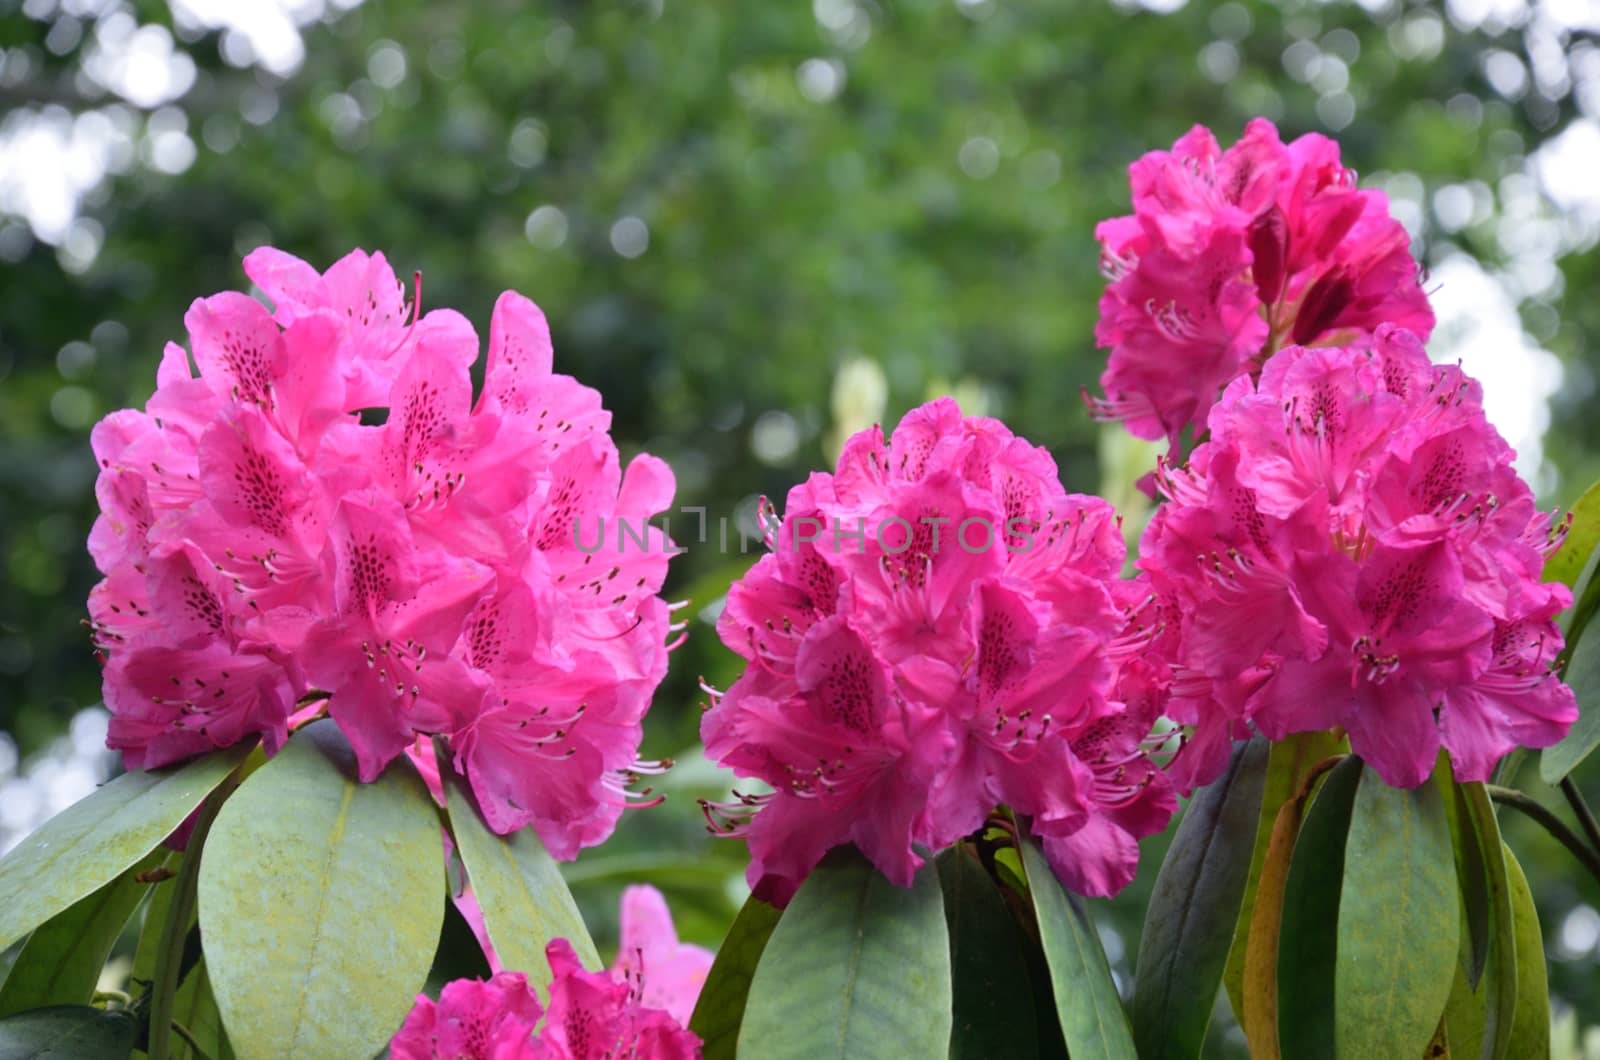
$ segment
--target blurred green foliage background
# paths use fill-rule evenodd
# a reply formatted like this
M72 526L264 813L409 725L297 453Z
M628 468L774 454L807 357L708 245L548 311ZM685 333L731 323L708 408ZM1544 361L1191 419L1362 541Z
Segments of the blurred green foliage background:
M678 471L681 504L707 508L711 541L697 545L691 516L672 527L690 545L669 586L695 619L651 720L646 753L680 756L695 741L699 675L724 686L736 674L708 624L721 590L750 560L736 546L760 493L776 496L829 459L837 434L949 391L1053 451L1068 487L1124 499L1151 456L1091 423L1077 395L1101 370L1092 335L1099 289L1094 222L1127 209L1126 163L1201 121L1229 143L1251 115L1271 116L1288 136L1319 129L1341 139L1347 162L1390 191L1429 266L1471 264L1509 306L1510 358L1553 352L1563 365L1536 482L1549 503L1570 499L1600 470L1600 418L1588 413L1600 366L1599 211L1571 190L1600 183L1600 11L1581 2L1258 2L1024 3L1001 0L831 0L771 4L627 0L526 5L502 0L282 0L277 5L140 0L0 0L0 725L25 756L42 749L98 691L98 671L79 621L95 573L83 545L94 511L88 431L98 416L148 397L162 343L182 339L181 316L192 298L245 283L238 258L266 241L324 267L353 246L384 250L401 274L422 270L426 304L458 307L484 331L496 293L513 286L542 304L554 329L558 367L603 391L623 450L657 452ZM591 914L604 921L623 882L648 877L670 891L688 935L714 944L736 901L742 849L706 838L691 798L724 782L689 756L669 785L668 805L632 816L614 842L580 860L573 874ZM1600 894L1543 835L1513 823L1512 839L1534 876L1560 1001L1600 1023ZM1117 967L1130 971L1140 909L1165 841L1147 847L1148 871L1108 915ZM719 519L729 520L732 555L716 547ZM1581 783L1600 797L1600 773L1592 761Z

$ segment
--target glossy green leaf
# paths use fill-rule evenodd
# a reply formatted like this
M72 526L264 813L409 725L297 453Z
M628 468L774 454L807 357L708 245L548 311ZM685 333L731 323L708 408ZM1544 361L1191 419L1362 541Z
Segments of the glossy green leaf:
M0 1060L114 1060L127 1055L134 1044L138 1026L132 1015L86 1006L68 1005L37 1009L0 1019Z
M184 979L178 990L173 1011L173 1018L187 1030L211 1060L226 1060L234 1055L224 1030L220 1014L206 967L202 960ZM176 1060L187 1060L198 1057L193 1049L179 1037L173 1040L173 1054Z
M200 1020L204 1026L207 1006L197 1001L197 974L202 967L196 907L191 902L184 927L186 940L179 964L182 977L172 999L171 1016L196 1035L213 1060L222 1060L233 1055L221 1030L220 1013L216 1017L216 1041L189 1025L189 1020ZM180 888L180 880L175 876L151 885L150 899L145 905L139 937L129 975L128 991L136 998L158 976L157 967L167 918L170 914L173 900ZM169 1035L169 1044L173 1055L181 1060L192 1055L192 1050L176 1035ZM167 869L181 871L182 859L189 855L176 853L169 856ZM216 1007L208 976L203 991L211 1010ZM145 1057L147 1052L135 1050L135 1060ZM188 850L196 850L192 839Z
M1079 900L1060 885L1035 841L1021 843L1022 860L1049 969L1059 1022L1068 1050L1075 1060L1134 1060L1137 1056L1130 1027L1097 932Z
M1545 561L1541 580L1560 582L1576 591L1581 576L1600 542L1600 481L1589 486L1570 508L1572 522L1562 546Z
M704 1060L731 1060L736 1054L739 1030L743 1018L751 982L762 953L781 915L779 910L752 896L741 909L719 947L713 964L702 987L689 1026L702 1040Z
M1277 1020L1278 989L1277 968L1284 893L1305 801L1299 794L1279 807L1269 839L1266 855L1262 862L1249 920L1240 1023L1252 1053L1259 1060L1278 1060Z
M1507 860L1495 810L1484 784L1475 782L1457 785L1462 807L1474 834L1477 855L1480 859L1488 906L1488 945L1481 966L1475 953L1468 985L1484 987L1485 1028L1493 1037L1495 1056L1503 1056L1509 1046L1512 1020L1518 992L1517 964L1509 956L1515 952L1515 930L1513 905ZM1488 975L1490 963L1496 965L1493 976Z
M1540 752L1540 774L1547 784L1557 784L1600 745L1600 639L1588 628L1596 611L1600 609L1600 540L1600 481L1590 486L1572 508L1573 524L1561 549L1547 561L1543 573L1546 581L1560 581L1574 589L1575 603L1563 615L1561 626L1566 642L1557 666L1576 696L1580 715L1562 741ZM1511 785L1515 766L1508 764L1528 753L1519 747L1508 756L1508 763L1496 771L1496 782Z
M1600 630L1590 629L1570 648L1571 654L1563 677L1576 695L1580 714L1563 740L1543 750L1540 756L1540 775L1547 783L1556 784L1588 757L1600 743Z
M199 1045L204 1054L198 1054L179 1034L170 1035L170 1055L176 1060L198 1060L202 1055L213 1060L233 1060L235 1055L224 1029L208 974L201 959L185 974L175 993L171 1014L172 1020L181 1025ZM134 1050L134 1060L143 1060L149 1055L145 1050Z
M30 934L0 989L0 1017L47 1006L89 1004L111 949L137 907L153 886L136 878L142 873L166 861L165 851L154 851L130 869L86 898L48 920Z
M332 722L319 722L295 734L279 754L247 779L221 809L203 851L199 880L199 915L211 984L234 1048L240 1057L371 1056L393 1035L424 983L438 940L446 898L438 814L419 778L403 759L390 766L373 784L357 783L353 754Z
M222 807L242 783L242 769L210 795L197 813L184 847L195 855L181 860L175 879L155 956L148 999L148 1023L147 1048L152 1057L163 1058L170 1055L177 1035L176 1019L177 993L183 978L201 958L199 932L192 927L198 922L199 878L206 842Z
M1333 1013L1336 937L1347 839L1355 795L1363 770L1361 759L1350 755L1329 772L1307 806L1294 844L1285 882L1277 943L1276 980L1277 1003L1276 1016L1278 1045L1282 1055L1296 1057L1333 1057L1334 1033Z
M1335 1041L1339 1055L1355 1057L1404 1057L1420 1055L1434 1034L1451 989L1460 937L1460 916L1454 857L1445 809L1436 786L1428 782L1413 790L1394 789L1368 769L1357 786L1346 848L1337 926L1337 967L1335 973Z
M119 776L42 825L0 860L0 949L94 892L143 858L179 826L203 799L239 764L248 749L241 747L217 752L171 771L127 773Z
M1578 581L1573 584L1574 604L1557 619L1568 646L1578 641L1600 607L1600 577L1596 577L1600 569L1600 549L1596 549L1590 556Z
M1485 1055L1484 1042L1486 1032L1487 998L1496 988L1499 963L1491 952L1475 985L1468 980L1472 960L1463 922L1463 942L1458 951L1455 975L1446 1005L1444 1017L1453 1054L1467 1060L1477 1060Z
M1306 777L1321 761L1348 750L1343 736L1320 732L1294 734L1283 740L1270 744L1247 880L1241 901L1223 979L1233 1011L1239 1020L1243 1019L1243 988L1249 931L1256 896L1274 824L1281 807L1300 790ZM1264 738L1255 738L1265 745Z
M1251 868L1269 755L1267 741L1257 738L1236 746L1225 771L1216 781L1197 792L1189 802L1155 882L1141 936L1131 1014L1140 1057L1195 1057L1200 1053L1233 941Z
M578 957L591 971L602 967L597 951L567 885L556 864L533 831L526 828L506 836L495 835L484 824L462 779L451 777L447 796L449 816L456 845L479 903L492 944L504 967L538 971L547 968L545 948L549 940L563 936L571 942Z
M147 984L153 979L157 955L160 946L162 931L176 886L175 872L188 854L174 853L169 856L166 868L175 874L149 884L149 896L142 912L138 939L129 976L130 983L129 992L137 996L139 992L139 984Z
M953 972L953 1023L949 1053L952 1060L976 1060L993 1055L1026 1060L1039 1055L1032 989L1024 956L1025 939L994 880L967 844L949 848L936 859L944 901Z
M1464 794L1454 779L1448 756L1442 752L1432 781L1439 785L1451 832L1463 915L1462 949L1467 956L1470 981L1475 985L1486 964L1491 938L1491 902L1488 863Z
M834 851L807 877L771 935L753 976L738 1040L738 1056L752 1060L894 1060L945 1055L951 1038L952 1010L950 949L937 870L929 863L918 872L910 888L895 887L851 847Z
M1515 959L1518 986L1513 1024L1505 1056L1512 1060L1545 1060L1550 1054L1550 1016L1546 962L1537 912L1525 874L1510 848L1504 849L1515 926Z

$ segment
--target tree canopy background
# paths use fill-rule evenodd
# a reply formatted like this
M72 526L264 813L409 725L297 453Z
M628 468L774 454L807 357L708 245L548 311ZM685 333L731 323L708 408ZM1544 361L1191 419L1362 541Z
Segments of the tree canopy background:
M691 633L653 712L645 752L676 755L696 739L697 674L724 685L734 673L709 624L722 589L754 557L737 551L761 493L776 498L831 456L839 434L948 391L1053 451L1069 489L1106 493L1141 518L1130 483L1151 458L1090 421L1078 395L1102 367L1092 336L1100 285L1093 224L1127 209L1126 164L1202 122L1230 143L1251 115L1273 118L1286 138L1316 129L1339 138L1347 163L1389 191L1435 276L1480 279L1505 319L1502 370L1548 378L1550 423L1535 481L1549 504L1571 499L1600 469L1600 418L1591 414L1600 334L1597 173L1600 169L1600 11L1579 1L1159 3L1020 3L1003 0L815 0L810 5L656 1L524 5L506 0L281 0L277 5L175 0L30 0L0 4L0 725L25 756L45 746L99 690L98 669L80 622L95 572L83 544L95 511L88 431L98 416L147 398L163 342L183 339L182 316L192 298L245 284L238 258L268 241L323 268L354 246L385 251L401 275L423 271L425 304L458 307L484 332L496 294L513 287L539 301L552 322L558 368L603 391L625 453L647 448L673 464L683 505L706 508L710 540L696 542L696 516L674 517L673 534L689 545L668 591L690 601ZM1600 1019L1600 897L1542 834L1517 828L1512 837L1534 862L1557 996ZM673 810L636 815L587 881L620 885L628 863L669 872L674 845L706 843L715 877L683 876L673 897L704 912L687 930L713 943L743 851L705 839L688 798ZM1150 845L1144 874L1116 918L1125 972L1136 948L1137 906L1162 852ZM1467 338L1441 325L1435 356ZM682 784L718 783L688 764ZM1593 761L1580 781L1600 796Z

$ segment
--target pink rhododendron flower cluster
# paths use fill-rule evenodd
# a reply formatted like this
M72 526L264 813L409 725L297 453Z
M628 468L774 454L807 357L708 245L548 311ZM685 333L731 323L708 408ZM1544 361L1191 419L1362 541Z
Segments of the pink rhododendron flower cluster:
M1166 615L1161 637L1176 666L1169 715L1196 728L1194 742L1179 757L1185 784L1205 783L1221 769L1231 740L1250 724L1270 738L1343 726L1354 749L1392 786L1415 786L1431 774L1441 742L1462 779L1486 780L1496 761L1513 747L1545 747L1559 740L1577 715L1572 692L1551 673L1563 640L1553 618L1571 602L1565 586L1540 582L1543 559L1560 537L1512 467L1513 453L1483 416L1481 387L1455 367L1433 366L1409 331L1384 326L1370 339L1339 346L1287 348L1267 361L1257 382L1243 376L1232 383L1209 415L1209 436L1183 468L1166 468L1157 476L1166 498L1143 536L1140 561Z
M279 251L263 247L246 258L245 269L274 306L231 291L196 301L186 316L191 352L169 343L147 407L110 414L93 432L101 510L89 547L105 577L90 597L94 636L105 662L104 695L112 716L108 740L130 768L152 768L256 735L275 752L297 708L328 711L349 738L366 781L421 737L445 735L492 828L503 833L532 823L554 856L566 858L609 835L625 801L624 784L636 762L642 715L666 668L669 609L657 595L667 568L667 541L655 530L644 547L577 547L575 521L636 523L667 508L675 486L665 463L643 455L622 469L597 392L553 372L549 328L535 304L510 291L499 297L491 323L485 385L475 399L469 373L480 346L469 322L450 309L419 314L381 255L354 251L323 274Z
M1103 895L1119 890L1135 872L1138 837L1162 829L1175 805L1167 780L1141 749L1160 708L1160 681L1139 650L1152 634L1141 619L1148 588L1119 579L1125 553L1117 517L1105 501L1063 492L1051 457L991 419L966 417L948 398L911 411L887 440L876 427L848 441L835 474L817 473L790 492L783 520L769 519L769 552L731 590L717 627L724 643L749 661L744 673L703 716L702 735L710 757L775 789L707 808L717 829L747 839L752 857L747 876L759 895L783 904L830 847L853 842L889 879L906 886L922 861L914 846L938 849L978 829L1001 803L1026 816L1061 879L1081 893Z
M555 939L546 950L553 978L548 989L549 1005L545 1008L522 972L498 972L488 981L461 979L445 985L438 1002L421 995L389 1047L393 1060L692 1060L700 1056L700 1040L670 1013L643 1003L637 984L620 981L603 972L585 972L566 939Z
M1255 119L1239 142L1223 152L1210 131L1197 125L1168 151L1153 151L1129 167L1134 214L1105 221L1096 228L1109 285L1102 298L1097 340L1112 352L1100 382L1106 396L1091 403L1098 416L1122 420L1139 437L1175 439L1187 427L1204 425L1209 407L1234 377L1255 372L1266 353L1283 345L1352 340L1384 323L1401 325L1426 338L1434 322L1403 227L1391 216L1382 191L1358 189L1333 140L1311 133L1284 145L1270 121Z

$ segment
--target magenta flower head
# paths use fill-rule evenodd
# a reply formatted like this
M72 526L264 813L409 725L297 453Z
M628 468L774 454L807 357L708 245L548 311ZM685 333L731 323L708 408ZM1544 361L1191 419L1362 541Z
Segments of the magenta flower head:
M585 972L566 938L549 943L546 952L553 978L548 989L549 1005L544 1009L523 973L499 972L489 981L458 979L443 987L438 1003L422 994L389 1046L393 1060L694 1060L701 1055L701 1041L667 1011L647 1006L641 998L637 981L620 980L604 972Z
M1560 740L1576 716L1574 696L1551 672L1563 641L1554 619L1572 600L1564 585L1541 583L1542 562L1562 536L1512 468L1513 453L1483 416L1481 388L1457 368L1430 365L1415 334L1385 325L1371 339L1344 346L1287 348L1266 362L1258 383L1244 377L1232 383L1209 416L1210 436L1181 468L1163 467L1157 478L1165 498L1141 541L1140 560L1167 616L1163 639L1176 668L1168 714L1196 730L1174 766L1185 787L1208 782L1224 765L1230 738L1253 726L1274 741L1292 733L1344 727L1358 753L1392 786L1415 786L1429 776L1442 743L1462 780L1487 780L1496 761L1514 747L1546 747Z
M887 442L878 428L856 434L846 445L835 474L818 473L791 491L783 519L769 518L766 555L731 589L717 628L725 644L748 660L744 674L724 693L714 693L701 730L710 757L773 788L708 808L715 829L747 840L751 852L748 878L759 896L784 904L830 847L853 842L889 879L906 886L923 859L916 847L936 850L978 829L1000 804L1028 818L1062 880L1085 894L1110 894L1130 880L1138 857L1134 838L1165 826L1174 797L1141 748L1161 703L1159 695L1122 696L1136 684L1148 592L1118 580L1125 553L1116 516L1103 500L1064 493L1052 459L993 419L967 418L945 398L909 412Z
M262 247L244 265L275 307L231 291L196 301L186 316L192 354L169 344L146 410L113 412L93 430L101 511L88 545L105 577L89 598L111 720L108 741L129 768L151 768L257 736L271 753L284 742L293 712L326 709L349 738L366 781L420 738L444 736L496 832L532 824L555 856L566 858L609 834L626 800L625 782L636 767L642 717L666 667L669 609L658 596L669 554L666 538L643 521L669 505L675 484L663 462L641 455L622 470L598 393L553 370L546 320L533 302L507 291L494 306L484 389L475 399L469 373L480 346L468 321L449 309L420 314L381 255L354 251L323 274L282 252Z
M535 1060L533 1036L544 1010L535 991L530 987L524 974L519 972L498 972L488 982L460 978L445 985L437 1003L421 994L390 1044L389 1055L395 1060Z
M534 1045L534 1060L695 1060L702 1054L699 1036L683 1028L669 1012L645 1006L641 998L639 981L618 981L605 972L585 972L566 939L556 939L547 946L547 958L554 976L546 1022Z
M1238 143L1223 152L1210 131L1197 125L1168 151L1152 151L1129 167L1134 214L1102 222L1097 229L1107 283L1096 339L1112 352L1100 382L1106 397L1090 401L1096 416L1124 421L1131 432L1147 439L1176 438L1186 427L1200 427L1221 390L1238 375L1255 373L1266 355L1283 345L1352 341L1386 322L1406 327L1425 339L1434 322L1403 227L1391 216L1382 191L1357 189L1354 174L1341 163L1337 143L1312 133L1284 145L1272 123L1256 118Z

